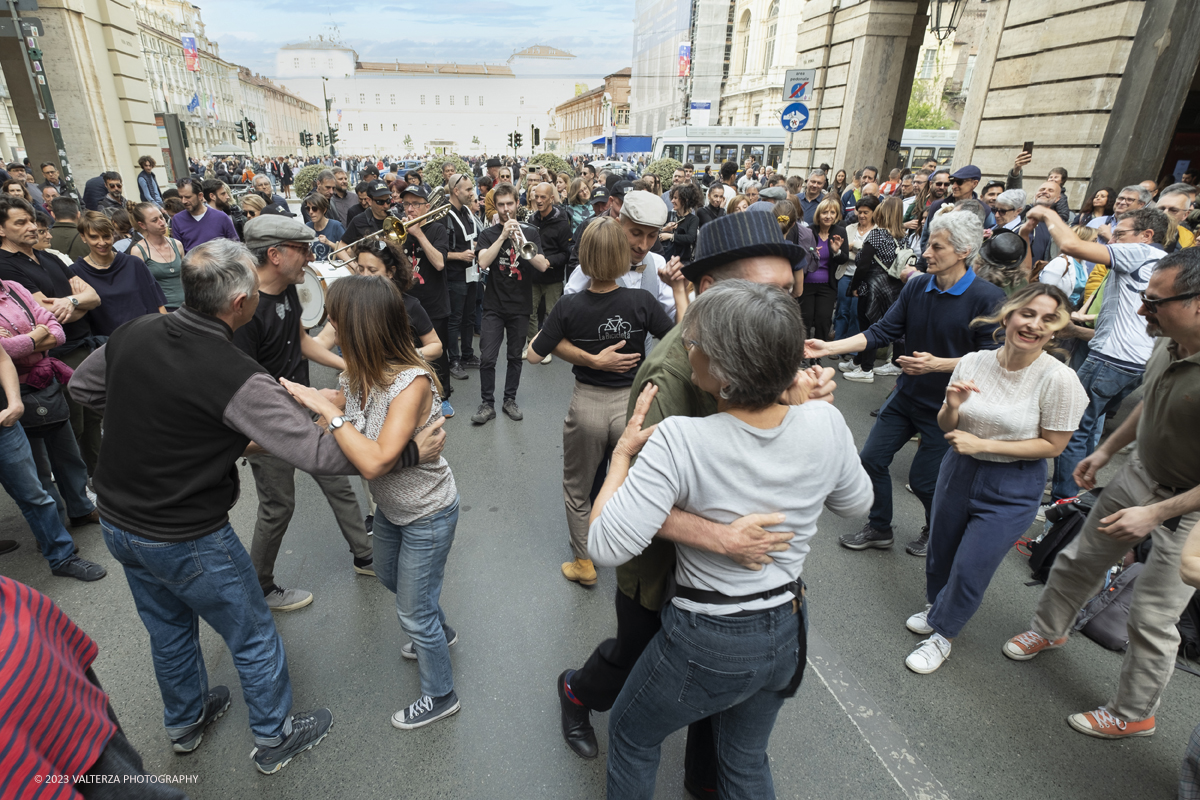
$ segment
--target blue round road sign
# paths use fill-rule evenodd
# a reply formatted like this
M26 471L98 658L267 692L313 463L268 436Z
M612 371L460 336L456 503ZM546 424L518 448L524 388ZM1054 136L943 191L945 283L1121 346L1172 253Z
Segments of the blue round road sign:
M805 104L801 103L794 103L787 106L783 111L781 117L782 126L785 131L792 133L802 130L806 125L809 119L809 110Z

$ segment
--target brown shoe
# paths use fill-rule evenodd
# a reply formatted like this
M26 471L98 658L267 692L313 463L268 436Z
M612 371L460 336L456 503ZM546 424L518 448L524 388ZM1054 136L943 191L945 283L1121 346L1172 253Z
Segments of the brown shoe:
M82 517L73 517L69 518L69 523L70 527L78 527L93 524L98 524L100 520L98 509L94 509L91 513Z
M573 561L562 564L562 573L568 580L575 581L585 586L593 586L597 581L597 575L592 561L588 559L577 559Z

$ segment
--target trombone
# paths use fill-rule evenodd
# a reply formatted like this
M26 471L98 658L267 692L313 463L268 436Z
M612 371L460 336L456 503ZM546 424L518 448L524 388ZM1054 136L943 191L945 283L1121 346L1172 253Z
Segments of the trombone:
M447 215L452 207L445 197L445 187L438 187L430 193L430 204L439 203L428 212L410 220L402 220L389 213L382 222L382 229L328 253L327 259L345 250L353 248L365 242L382 239L392 246L402 246L407 238L409 228L427 222L436 221Z

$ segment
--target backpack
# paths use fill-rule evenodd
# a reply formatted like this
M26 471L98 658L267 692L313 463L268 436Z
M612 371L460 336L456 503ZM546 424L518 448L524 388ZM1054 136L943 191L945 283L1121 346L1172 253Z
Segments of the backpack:
M1029 565L1034 583L1045 583L1057 554L1077 536L1102 490L1098 488L1052 506L1046 513L1047 525L1042 535L1035 539L1026 541L1025 545L1028 549Z
M876 255L874 261L889 277L900 280L905 269L916 264L916 257L913 249L909 247L907 241L898 239L896 243L895 257L890 265L884 265Z
M1128 645L1127 621L1136 579L1144 567L1144 563L1136 562L1121 570L1113 569L1100 592L1086 603L1079 613L1073 628L1107 649L1123 652Z

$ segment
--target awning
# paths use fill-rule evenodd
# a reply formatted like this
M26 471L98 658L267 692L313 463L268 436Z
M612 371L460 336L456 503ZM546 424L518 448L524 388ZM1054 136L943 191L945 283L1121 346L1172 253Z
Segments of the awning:
M606 141L606 137L602 136L590 142L593 145L605 145Z

